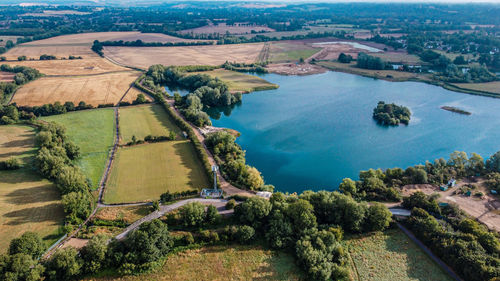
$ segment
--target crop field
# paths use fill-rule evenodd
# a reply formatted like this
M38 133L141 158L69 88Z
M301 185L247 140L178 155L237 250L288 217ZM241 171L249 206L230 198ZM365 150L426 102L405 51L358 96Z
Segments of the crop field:
M226 25L225 23L221 23L217 25L208 25L196 28L183 30L179 33L188 34L186 33L201 34L212 34L216 33L221 34L225 34L228 32L231 34L247 34L252 32L252 30L258 32L262 31L271 32L276 30L265 26L260 26L230 25Z
M0 161L15 157L21 160L25 167L15 171L0 171L0 181L1 185L0 192L0 238L0 253L4 253L12 239L18 237L26 231L33 231L39 233L46 242L47 246L59 238L58 229L62 224L64 217L63 207L60 203L60 195L55 185L44 179L31 169L31 162L36 149L34 145L34 129L26 126L0 126Z
M169 257L161 269L156 272L139 276L128 276L117 278L98 278L99 281L110 280L136 281L141 280L167 280L171 281L184 280L304 280L303 273L301 273L294 262L294 258L287 254L263 249L259 246L224 245L222 246L211 246L198 249L188 250Z
M46 121L52 121L64 125L67 133L69 137L74 143L80 147L81 157L77 162L78 166L82 169L86 176L90 178L94 189L96 189L104 171L107 162L109 150L113 144L114 138L114 110L109 108L73 112L60 115L55 115L41 118Z
M141 40L145 42L173 42L196 41L200 40L192 40L180 38L159 33L142 33L135 31L131 31L129 32L103 32L83 33L64 35L54 37L22 44L24 46L63 45L68 45L75 44L91 46L94 40L105 41L117 41L121 40L126 41L132 41Z
M227 83L231 92L238 92L249 93L255 91L262 90L266 90L278 88L278 85L269 82L257 76L234 71L230 71L223 69L218 69L212 71L198 72L203 74L207 74L213 77L217 77L221 80Z
M160 105L148 105L144 106L133 106L120 108L120 125L121 141L124 143L129 143L134 135L138 140L150 135L155 136L168 136L170 131L174 131L178 136L179 139L182 131L177 127L172 119Z
M105 74L84 76L62 77L43 77L25 85L14 94L13 101L20 105L26 105L30 106L41 105L58 101L62 103L69 101L74 103L75 105L82 101L95 106L100 104L117 103L127 91L133 82L140 74L134 71ZM131 101L135 100L136 96L127 95L123 101Z
M193 146L187 139L181 141L171 141L125 147L119 149L113 163L105 191L104 200L107 203L135 202L144 201L158 200L160 195L166 191L175 192L190 190L200 190L210 185L200 161L197 156Z
M8 72L4 72L0 71L0 82L10 82L14 81L14 79L15 73Z
M449 281L453 280L398 228L381 233L377 233L366 235L359 235L347 238L345 242L349 248L351 273L352 280L385 281L385 280L398 281L422 280L431 281Z
M121 64L146 69L150 66L155 64L172 65L220 65L227 61L235 62L252 63L256 61L263 46L263 43L254 43L250 44L239 44L219 45L197 46L161 47L104 47L105 56Z
M3 54L8 60L16 60L20 56L25 56L29 59L39 59L40 56L44 54L57 56L57 58L68 57L71 55L76 56L81 56L84 58L94 57L98 57L90 48L90 46L78 44L56 45L26 45L22 44L15 47Z
M11 42L16 43L18 37L19 38L21 37L19 36L13 36L5 35L1 35L0 38L0 46L5 46L8 40L13 41Z
M289 62L294 62L299 61L300 58L306 59L321 50L321 48L315 48L308 45L300 41L296 42L290 41L288 42L284 42L272 43L270 49L270 53L269 60L274 63Z
M34 68L47 75L81 75L100 74L110 72L130 70L129 69L116 65L105 59L98 57L91 57L91 58L72 60L51 60L39 61L41 60L24 61L0 62L0 64L7 64L13 66L20 65Z
M460 88L468 89L472 90L489 92L499 94L500 96L500 84L499 80L494 82L480 83L453 83L452 85L456 86Z

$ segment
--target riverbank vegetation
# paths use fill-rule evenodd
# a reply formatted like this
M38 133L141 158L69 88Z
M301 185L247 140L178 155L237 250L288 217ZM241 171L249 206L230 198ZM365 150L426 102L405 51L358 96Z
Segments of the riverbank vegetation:
M386 126L390 125L395 127L401 123L408 125L410 120L411 114L410 110L406 107L397 105L393 103L391 104L387 104L383 101L379 101L376 107L373 112L373 117L378 123Z

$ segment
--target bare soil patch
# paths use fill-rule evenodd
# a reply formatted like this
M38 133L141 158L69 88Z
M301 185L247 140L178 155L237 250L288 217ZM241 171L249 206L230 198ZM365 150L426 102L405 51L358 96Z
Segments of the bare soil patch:
M271 64L266 67L270 72L275 73L282 75L308 75L312 74L323 73L328 70L317 65L306 63L301 64L291 63L283 63L279 64Z
M179 33L188 34L186 33L201 34L212 34L214 33L225 34L228 32L231 34L247 34L252 32L252 30L256 32L264 31L269 32L276 31L273 29L265 26L251 25L240 24L236 23L233 25L226 25L226 23L220 23L222 24L214 25L212 24L196 28L183 30Z
M63 244L62 248L72 247L77 249L81 249L82 248L87 244L89 240L88 239L72 238L67 241L67 242Z
M16 92L12 101L20 105L26 105L30 106L41 105L58 101L62 103L69 101L78 104L81 100L93 105L106 104L111 103L116 104L127 91L135 79L139 76L139 72L132 71L126 72L87 76L63 77L43 77L24 86ZM135 99L138 92L133 91L125 96L125 101L131 101Z
M253 44L241 44L219 45L197 46L167 47L104 47L105 56L120 64L130 66L146 69L150 66L155 64L172 65L220 65L227 61L233 61L238 62L251 63L256 61L264 44L262 43L257 43Z
M130 70L129 69L117 65L105 59L98 57L92 57L87 59L67 60L56 60L34 61L22 61L6 62L4 63L13 66L20 65L34 68L47 75L79 75L100 74L109 72ZM0 77L1 79L1 72Z
M8 72L4 72L0 71L0 82L10 82L14 81L14 79L15 73Z

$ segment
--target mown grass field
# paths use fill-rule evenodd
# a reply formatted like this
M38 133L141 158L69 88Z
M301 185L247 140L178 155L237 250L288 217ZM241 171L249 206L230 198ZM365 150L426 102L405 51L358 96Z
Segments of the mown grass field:
M498 94L500 95L500 84L499 80L494 82L480 83L453 83L452 85L456 86L460 88L479 91L489 92L493 93Z
M166 191L175 192L187 190L199 190L209 186L209 182L200 161L199 161L193 146L188 140L181 140L139 145L120 148L116 155L105 190L104 199L105 203L112 203L133 202L158 200L160 195Z
M41 118L46 121L52 121L61 124L66 127L67 134L74 143L80 147L81 157L77 162L78 166L82 169L85 174L91 181L94 189L96 189L104 171L107 161L109 151L113 144L114 140L114 111L110 108L72 112L61 115L57 115Z
M101 281L108 280L125 280L129 281L148 280L154 280L158 281L163 280L175 281L188 280L303 280L304 277L295 264L293 257L283 253L263 249L259 246L223 245L225 246L215 246L205 247L200 249L190 250L168 257L163 267L153 273L137 276L128 276L117 278L97 278Z
M230 92L238 92L249 93L255 91L262 90L266 90L278 88L278 85L269 82L257 76L234 71L231 71L223 69L218 69L211 71L199 72L203 74L207 74L213 77L217 77L228 84Z
M350 255L351 280L385 281L408 281L412 280L441 281L453 280L399 229L393 229L382 233L377 233L369 235L359 235L346 238L345 242L348 247Z
M64 214L60 199L60 194L54 185L37 174L32 168L32 162L36 149L34 145L34 138L35 132L33 128L25 126L0 126L0 162L16 156L26 167L13 171L0 171L0 253L5 253L11 240L18 237L27 231L33 231L39 233L48 246L59 238L58 231L63 222Z
M156 104L154 105L135 106L125 107L121 107L119 110L121 141L124 143L130 142L133 135L139 140L149 135L158 136L168 136L170 131L174 131L180 139L182 133L180 129L175 125L172 119L161 106Z

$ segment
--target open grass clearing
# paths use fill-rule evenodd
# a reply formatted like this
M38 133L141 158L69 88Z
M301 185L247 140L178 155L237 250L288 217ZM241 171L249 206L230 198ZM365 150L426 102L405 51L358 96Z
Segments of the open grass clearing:
M151 212L151 206L147 206L141 205L143 206L135 206L113 207L108 207L100 208L97 212L95 216L96 219L111 221L123 220L125 222L130 224L147 215Z
M166 191L177 192L188 190L200 190L205 187L209 186L209 181L200 161L198 158L193 146L187 139L180 141L171 141L125 147L120 148L115 157L105 191L104 198L104 203L119 203L158 200L160 195Z
M34 138L35 132L33 128L25 126L14 126L0 126L0 161L15 157L21 160L25 167L21 169L12 171L0 171L0 254L6 251L11 240L18 237L27 231L33 231L39 233L48 246L59 238L58 231L64 219L64 214L60 199L60 195L55 185L39 176L32 168L32 160L36 150L34 146Z
M356 63L354 62L347 64L331 61L321 61L316 63L316 64L324 67L331 70L336 71L344 72L354 74L381 79L386 79L392 81L405 81L413 79L417 79L422 80L429 79L426 75L400 71L386 70L376 70L364 69L356 67Z
M113 109L107 108L72 112L61 115L57 115L41 118L46 121L52 121L61 124L66 127L66 131L68 136L74 143L80 147L81 157L76 163L83 171L88 178L91 179L93 189L96 189L104 171L107 162L109 151L113 144L114 140L114 113Z
M245 63L251 63L255 62L263 46L263 43L254 43L250 44L238 44L218 45L196 46L162 47L104 47L105 56L120 64L145 69L154 64L173 65L220 65L227 61Z
M108 72L121 71L125 71L129 69L114 64L104 58L96 57L72 60L46 60L42 61L38 60L28 61L19 61L1 62L0 64L7 64L13 66L20 65L34 68L47 75L83 75L100 74Z
M300 60L300 58L306 59L321 50L322 48L312 47L299 41L296 42L292 41L288 41L286 42L272 42L270 49L270 55L269 60L274 63L289 62L295 62Z
M53 104L57 101L63 103L68 101L72 102L76 105L81 101L96 106L100 104L116 104L128 90L140 74L139 72L131 71L124 72L86 76L62 77L43 77L25 85L16 92L12 101L20 105L37 106L49 103ZM136 96L126 95L124 101L134 101Z
M140 140L149 135L156 136L168 136L170 131L174 131L177 135L179 139L183 138L181 130L176 126L173 120L160 105L155 104L153 105L148 105L124 107L120 108L120 130L122 143L127 143L131 141L133 136Z
M392 229L384 232L379 232L371 234L356 235L351 237L347 237L344 243L348 246L349 253L351 258L349 262L352 280L384 281L388 280L395 281L425 280L430 281L449 281L453 280L429 257L399 229Z
M374 53L370 54L370 55L381 58L382 59L389 62L408 64L421 64L422 62L418 56L410 54L408 54L405 52L382 52L378 53Z
M231 71L223 69L217 69L212 71L198 72L200 73L209 75L213 77L216 77L223 81L227 83L229 87L229 91L234 92L238 92L249 93L254 91L274 89L279 87L277 85L269 82L257 76L234 71Z
M287 254L264 249L260 246L251 245L247 246L235 245L224 245L220 246L211 246L198 249L190 250L169 256L162 268L156 271L147 275L103 278L99 278L96 280L167 280L171 281L184 280L302 280L304 277L295 264L293 257Z

